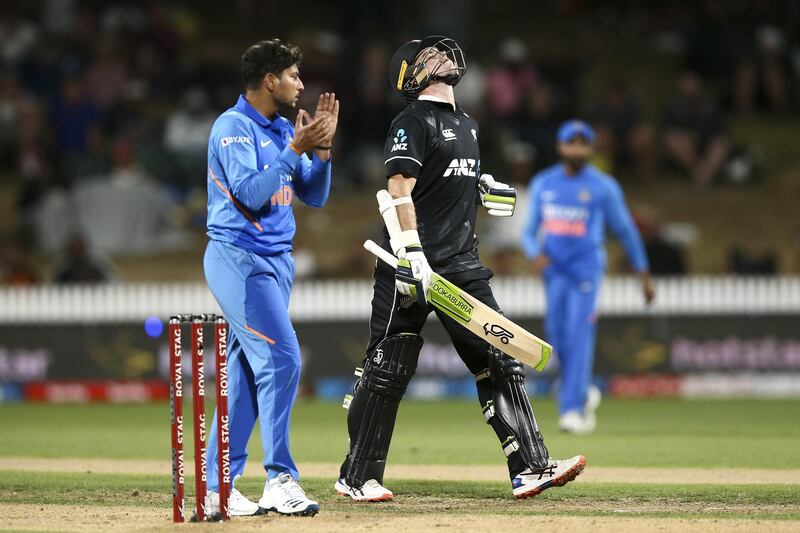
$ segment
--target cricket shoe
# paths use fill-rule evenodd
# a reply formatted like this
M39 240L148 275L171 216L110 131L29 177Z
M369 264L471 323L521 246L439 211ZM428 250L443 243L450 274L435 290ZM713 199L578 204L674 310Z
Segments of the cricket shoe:
M228 511L230 516L257 516L266 514L266 510L261 508L258 504L246 498L239 490L232 488L228 499ZM208 491L206 497L205 506L206 504L206 515L211 516L220 514L220 500L218 492Z
M263 494L258 503L261 508L269 511L273 511L283 515L300 516L315 516L319 511L319 505L316 501L309 499L297 481L289 473L284 473L273 479L267 481Z
M600 390L596 386L592 385L588 389L586 402L583 411L575 410L568 411L561 416L559 420L559 428L564 432L581 435L593 432L596 427L596 411L601 401L602 397Z
M587 417L583 412L576 410L572 410L562 415L559 419L559 427L561 431L577 435L590 433L595 429L596 419Z
M343 478L339 478L334 486L335 490L341 495L350 497L353 501L364 501L371 502L386 501L394 499L392 491L382 486L376 479L368 479L361 488L354 488L349 486Z
M580 455L564 460L556 460L550 459L548 467L523 471L512 480L512 488L515 498L522 499L532 497L553 486L562 486L576 478L585 468L586 460L584 456Z

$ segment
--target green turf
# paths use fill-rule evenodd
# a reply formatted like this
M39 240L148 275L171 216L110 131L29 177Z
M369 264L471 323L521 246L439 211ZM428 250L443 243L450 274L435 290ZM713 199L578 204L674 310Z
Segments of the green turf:
M580 483L545 492L535 499L519 502L512 498L507 484L496 482L457 482L406 480L392 483L397 499L391 503L375 505L355 505L335 494L328 479L310 478L303 481L307 492L319 501L324 510L360 513L440 513L443 509L451 513L494 514L506 515L533 514L605 515L623 513L634 516L664 516L769 519L800 519L797 488L785 485L759 485L756 490L746 485L665 485ZM166 514L169 508L170 480L168 476L51 473L31 475L27 472L6 471L0 479L0 504L70 505L76 502L91 502L94 506L109 507L120 506L162 509ZM261 480L243 478L238 486L245 494L258 495L263 487ZM187 481L187 489L192 486L190 477Z
M655 400L608 400L600 407L598 432L586 437L560 435L555 426L557 416L552 400L536 400L534 404L548 447L554 456L586 455L593 466L620 466L798 468L797 447L800 440L800 403L793 401L765 400L706 401ZM164 403L143 405L0 405L0 417L4 430L0 432L0 456L129 458L164 459L169 457L168 405ZM501 464L504 458L495 438L476 405L470 402L403 402L389 459L396 463L441 464ZM342 459L347 441L345 422L346 412L336 404L300 399L293 415L292 446L295 457L299 462L337 462ZM260 445L257 435L249 443L253 457L261 457ZM187 453L191 453L191 438L187 438Z

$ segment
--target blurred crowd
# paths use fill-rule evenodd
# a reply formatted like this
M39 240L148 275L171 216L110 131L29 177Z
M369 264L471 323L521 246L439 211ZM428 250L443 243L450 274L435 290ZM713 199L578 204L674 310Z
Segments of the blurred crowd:
M598 132L596 164L624 180L651 181L666 172L685 177L687 187L708 188L721 181L742 182L755 178L758 158L729 131L729 118L748 114L781 115L798 112L800 68L800 3L762 0L640 3L553 1L537 7L506 1L487 3L456 1L395 3L354 0L308 3L306 21L280 3L237 0L226 5L222 24L220 6L209 2L44 0L0 3L0 164L4 180L11 180L17 216L10 243L0 243L2 283L44 281L24 257L31 252L63 254L65 263L52 271L52 282L97 281L114 278L103 254L147 254L181 246L186 228L203 228L207 137L215 117L235 102L241 87L237 57L251 41L278 36L301 46L305 56L300 73L307 87L300 105L313 110L313 98L323 90L335 90L341 96L343 113L335 145L336 192L372 192L382 180L382 146L389 122L404 104L388 87L386 67L394 49L406 39L430 33L447 33L461 42L468 59L468 73L457 89L458 100L481 124L482 166L523 187L534 172L556 162L555 131L560 122L575 115L589 119ZM663 79L667 86L660 95L643 94L638 74L612 69L592 91L586 91L592 49L617 32L629 32L652 56L667 55L676 68ZM525 21L550 16L565 26L563 38L545 50L534 47ZM669 269L686 271L673 257Z

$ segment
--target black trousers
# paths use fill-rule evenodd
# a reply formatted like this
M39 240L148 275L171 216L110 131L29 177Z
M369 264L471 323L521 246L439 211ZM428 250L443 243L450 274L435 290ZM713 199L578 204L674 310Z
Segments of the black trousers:
M374 275L374 292L370 325L371 338L367 350L367 357L381 341L388 336L401 333L420 333L431 311L435 312L449 336L457 352L473 375L480 373L488 368L489 344L431 305L421 306L415 302L408 306L401 305L403 298L397 291L395 284L395 270L379 260ZM492 292L489 281L494 274L485 267L462 272L447 274L446 279L496 311L500 310Z

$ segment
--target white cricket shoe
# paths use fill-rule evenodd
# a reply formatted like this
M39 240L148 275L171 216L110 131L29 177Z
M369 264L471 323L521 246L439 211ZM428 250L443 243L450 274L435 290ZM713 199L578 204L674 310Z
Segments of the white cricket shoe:
M392 491L382 486L376 479L368 479L360 489L350 487L342 477L335 482L334 489L341 495L350 497L355 501L364 501L371 502L386 501L394 499Z
M596 419L586 417L581 411L573 410L562 415L559 419L559 428L565 432L575 434L586 434L591 432L595 429Z
M246 498L239 490L232 488L228 499L228 510L230 516L256 516L266 514L266 510L261 508L258 504ZM218 492L208 491L206 497L206 515L211 516L220 513L220 500Z
M533 470L526 470L515 477L512 481L512 488L514 496L518 499L522 499L535 496L547 489L554 486L562 486L576 478L584 469L586 462L585 456L580 455L564 460L556 460L550 459L549 464L546 468Z
M289 473L285 473L266 482L263 494L258 503L260 507L268 511L274 511L283 515L306 516L316 515L319 511L319 505L316 501L309 499L297 481Z

